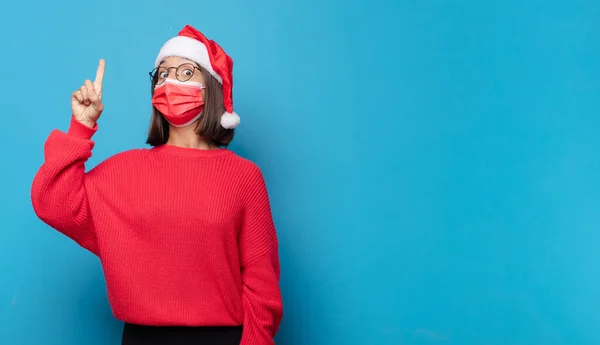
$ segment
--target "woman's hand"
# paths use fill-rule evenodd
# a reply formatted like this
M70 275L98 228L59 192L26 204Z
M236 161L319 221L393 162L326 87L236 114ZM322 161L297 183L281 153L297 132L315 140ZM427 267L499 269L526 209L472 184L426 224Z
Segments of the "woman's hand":
M83 86L72 94L71 102L72 104L72 114L75 119L81 123L91 128L94 127L103 110L102 95L102 88L105 66L105 60L100 59L95 81L93 83L89 79L85 81Z

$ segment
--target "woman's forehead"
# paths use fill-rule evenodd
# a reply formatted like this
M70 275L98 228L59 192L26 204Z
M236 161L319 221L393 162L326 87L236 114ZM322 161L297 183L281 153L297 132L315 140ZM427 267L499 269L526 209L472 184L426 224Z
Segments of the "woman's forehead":
M174 56L170 56L172 57L166 57L160 64L161 67L176 67L180 65L185 63L189 63L193 64L195 63L191 60L185 58Z

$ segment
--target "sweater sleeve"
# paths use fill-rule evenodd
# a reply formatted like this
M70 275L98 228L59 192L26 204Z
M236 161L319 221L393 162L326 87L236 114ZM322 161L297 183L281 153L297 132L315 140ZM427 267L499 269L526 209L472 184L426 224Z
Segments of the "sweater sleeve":
M244 312L243 336L240 345L274 345L273 339L279 327L283 314L282 298L279 285L280 271L278 252L278 243L265 184L261 172L256 168L247 186L246 195L246 204L243 225L240 238L240 255L242 267L242 276L243 288L242 297Z
M91 155L94 144L91 139L98 127L89 128L72 118L68 131L64 132L53 130L46 141L44 147L44 161L34 178L31 189L31 199L33 208L36 214L42 221L70 238L84 248L97 255L97 243L85 187L85 164Z

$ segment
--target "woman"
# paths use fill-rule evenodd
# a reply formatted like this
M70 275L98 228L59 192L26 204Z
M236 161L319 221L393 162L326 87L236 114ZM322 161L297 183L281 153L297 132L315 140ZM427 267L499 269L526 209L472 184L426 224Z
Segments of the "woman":
M282 317L282 304L279 282L278 244L263 176L256 165L227 149L239 120L232 107L232 60L217 44L192 27L187 25L177 36L167 41L160 50L151 76L153 112L147 142L153 147L146 149L134 149L114 155L86 173L84 164L91 155L94 144L91 138L98 129L97 121L103 111L102 90L105 62L101 59L95 81L86 80L83 86L72 94L72 118L67 132L53 130L45 144L45 160L34 179L31 192L32 204L39 218L100 258L105 276L109 301L115 317L125 322L122 344L160 344L261 345L272 344Z

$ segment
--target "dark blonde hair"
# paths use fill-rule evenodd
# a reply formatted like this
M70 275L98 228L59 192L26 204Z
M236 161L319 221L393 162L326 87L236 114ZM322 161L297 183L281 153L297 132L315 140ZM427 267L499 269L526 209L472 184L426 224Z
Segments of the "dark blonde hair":
M200 136L211 141L215 144L222 147L228 147L234 136L234 129L227 129L221 126L220 121L221 117L225 111L223 103L222 85L205 69L200 66L197 66L201 72L204 79L206 88L204 94L204 107L201 115L196 125L195 132ZM152 146L158 146L166 143L169 137L169 124L161 113L153 105L152 110L151 119L146 143ZM151 86L151 93L153 96L156 81L152 81Z

